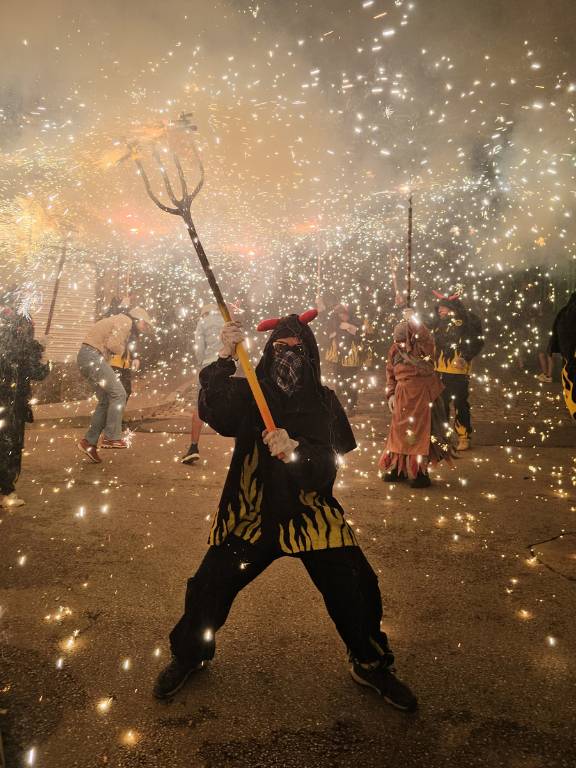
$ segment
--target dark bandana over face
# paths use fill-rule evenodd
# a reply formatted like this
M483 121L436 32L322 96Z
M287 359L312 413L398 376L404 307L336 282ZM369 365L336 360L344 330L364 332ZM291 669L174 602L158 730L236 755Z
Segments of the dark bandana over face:
M295 347L290 347L286 345L279 345L275 347L275 351L271 369L271 376L274 382L286 395L291 396L298 390L301 385L304 360L304 352L301 346Z

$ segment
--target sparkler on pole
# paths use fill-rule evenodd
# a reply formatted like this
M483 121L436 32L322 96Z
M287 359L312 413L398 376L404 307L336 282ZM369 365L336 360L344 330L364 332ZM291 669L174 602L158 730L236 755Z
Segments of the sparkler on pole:
M132 261L130 252L128 252L127 257L127 266L125 284L125 296L129 296L131 292L132 272Z
M402 294L399 289L398 284L397 274L398 264L394 257L390 254L388 259L391 276L393 292L394 292L394 300L395 306L400 307L404 302L404 298Z
M181 197L177 197L165 166L155 145L152 151L152 155L159 169L171 206L165 205L153 191L149 177L137 152L137 145L128 145L130 151L128 156L132 156L144 183L148 195L158 208L167 213L181 217L187 228L191 240L221 314L225 322L231 322L231 315L214 275L207 256L199 237L191 215L191 204L202 188L205 178L203 165L193 141L192 147L200 173L200 178L192 192L188 192L188 186L181 163L177 154L172 152L172 160L177 172ZM235 349L267 430L271 431L276 429L271 413L244 344L239 344ZM191 114L182 113L174 126L189 131L196 131L197 127L190 124Z
M408 226L407 249L407 295L406 297L407 307L411 307L411 288L412 266L412 238L413 216L413 210L412 193L410 190L408 214Z
M64 239L61 246L61 250L55 280L52 296L45 329L45 335L47 336L50 331L58 295L62 275L67 255L67 241Z

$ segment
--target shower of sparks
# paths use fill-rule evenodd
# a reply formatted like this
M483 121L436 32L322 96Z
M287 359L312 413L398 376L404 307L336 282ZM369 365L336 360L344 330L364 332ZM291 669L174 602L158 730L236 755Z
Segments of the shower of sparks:
M321 296L349 306L374 340L369 361L356 384L361 397L370 394L370 406L354 424L360 454L371 459L374 472L355 469L355 481L372 479L382 447L376 423L382 412L386 354L406 289L406 206L409 193L414 201L412 290L420 322L428 324L434 315L434 290L459 293L482 320L487 344L472 373L478 416L496 400L498 425L513 424L514 412L543 447L567 420L558 387L525 372L548 343L552 319L576 285L576 64L562 46L562 27L547 20L536 39L508 26L505 50L487 35L467 46L431 22L424 3L354 0L344 18L329 8L310 18L293 3L212 4L202 20L171 11L167 0L165 30L143 12L129 29L99 29L97 47L89 25L64 21L30 24L23 16L6 59L21 62L23 72L4 73L0 118L0 235L1 293L17 284L16 311L35 322L37 338L47 317L64 233L68 253L53 319L54 352L66 409L86 394L69 389L78 344L66 346L78 326L84 331L113 297L132 293L156 320L155 340L137 342L149 398L198 377L193 331L201 306L213 301L180 222L157 211L146 196L132 160L157 152L172 176L172 150L182 159L187 177L196 170L191 131L206 169L206 186L193 205L193 215L227 301L248 330L251 357L256 360L264 339L252 331L258 319L314 307ZM447 556L464 557L468 548L487 549L486 516L500 504L504 494L473 485L474 473L490 460L478 455L459 463L447 490L423 498L431 511L429 529L443 540ZM68 498L66 542L81 532L93 534L123 512L114 495L128 482L136 504L147 491L137 479L102 473L89 480L100 499L92 506L84 495L87 480L68 458L53 477L33 478L45 510L53 498ZM78 609L73 592L103 589L85 568L47 597L35 620L50 639L49 672L58 680L97 646L87 631L97 620ZM536 646L551 659L560 656L568 640L551 621L544 626L545 609L521 593L524 577L540 575L541 563L537 550L517 555L521 578L505 576L497 591L517 632L538 631ZM544 471L537 457L526 469L525 483L544 501L575 513L576 462ZM157 666L170 655L155 636L140 656L128 643L112 660L117 677L131 686L145 659ZM107 686L91 692L89 716L105 726L122 707ZM41 553L24 543L13 549L9 566L29 580ZM521 449L503 444L491 470L502 488L511 467L523 461ZM118 725L113 738L127 749L139 745L145 732L133 718ZM171 476L178 458L171 455L163 470L162 510L172 514ZM190 488L201 491L213 481L203 457ZM27 766L41 765L41 747L28 747L20 759ZM349 492L351 471L340 455L338 488ZM377 491L384 506L398 499L398 487L381 489ZM154 551L152 526L143 546L131 559ZM34 72L33 85L18 91L27 71ZM105 526L100 555L105 558L110 536ZM40 75L45 62L47 72L63 74L53 82ZM128 447L134 446L135 429L123 432ZM80 546L74 556L80 564L89 555ZM213 644L214 630L206 628L202 640ZM177 404L183 413L188 403L179 393ZM196 518L208 529L211 514ZM220 36L224 17L231 34ZM326 365L326 382L335 383Z

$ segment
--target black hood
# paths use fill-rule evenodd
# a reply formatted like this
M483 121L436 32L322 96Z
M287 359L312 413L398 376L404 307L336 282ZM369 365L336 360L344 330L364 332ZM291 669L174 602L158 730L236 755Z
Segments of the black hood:
M264 349L262 357L256 369L259 378L269 380L274 354L273 342L283 338L294 337L300 338L305 351L306 361L303 386L305 391L311 389L316 393L320 394L323 388L321 383L320 356L316 340L314 334L308 325L300 322L297 314L291 314L281 319L270 335Z
M296 314L292 314L281 319L270 335L256 370L274 419L292 435L305 435L310 442L318 444L329 444L337 453L344 454L354 449L356 444L352 430L344 411L334 392L321 384L320 355L314 334L308 325L300 322ZM273 343L280 339L294 336L301 339L306 358L302 386L292 397L285 395L271 379L271 370L274 353Z
M438 309L441 307L445 307L454 312L456 317L462 320L466 318L466 309L463 304L461 300L457 298L452 299L446 298L441 298L435 308L436 314L438 314Z

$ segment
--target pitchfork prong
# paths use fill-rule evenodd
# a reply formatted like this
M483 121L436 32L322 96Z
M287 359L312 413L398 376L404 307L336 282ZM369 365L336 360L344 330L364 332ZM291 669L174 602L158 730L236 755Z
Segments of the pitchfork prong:
M159 208L164 211L173 215L180 215L180 212L179 208L171 208L162 203L154 193L150 184L150 182L142 163L139 159L135 158L135 162L140 174L143 179L147 193L150 198L155 204Z
M175 152L173 154L173 161L177 171L181 189L182 199L183 201L188 199L188 189L187 184L183 170L179 159Z
M201 175L200 179L198 183L193 191L190 196L191 200L192 200L198 195L202 188L204 183L205 178L204 171L203 167L201 167Z
M165 205L153 191L150 181L142 162L135 153L135 144L127 144L134 159L140 174L143 179L147 194L157 207L164 211L173 215L179 215L186 220L190 217L191 204L203 187L205 179L205 172L203 163L193 142L192 147L199 170L200 176L199 180L191 193L188 190L188 186L183 168L178 155L173 151L172 157L177 173L181 190L181 198L176 197L167 169L161 158L158 147L154 146L152 150L152 154L162 178L166 192L173 206Z
M166 169L158 153L157 149L153 149L153 156L156 161L162 177L168 196L175 207L179 210L181 210L185 200L176 198Z

